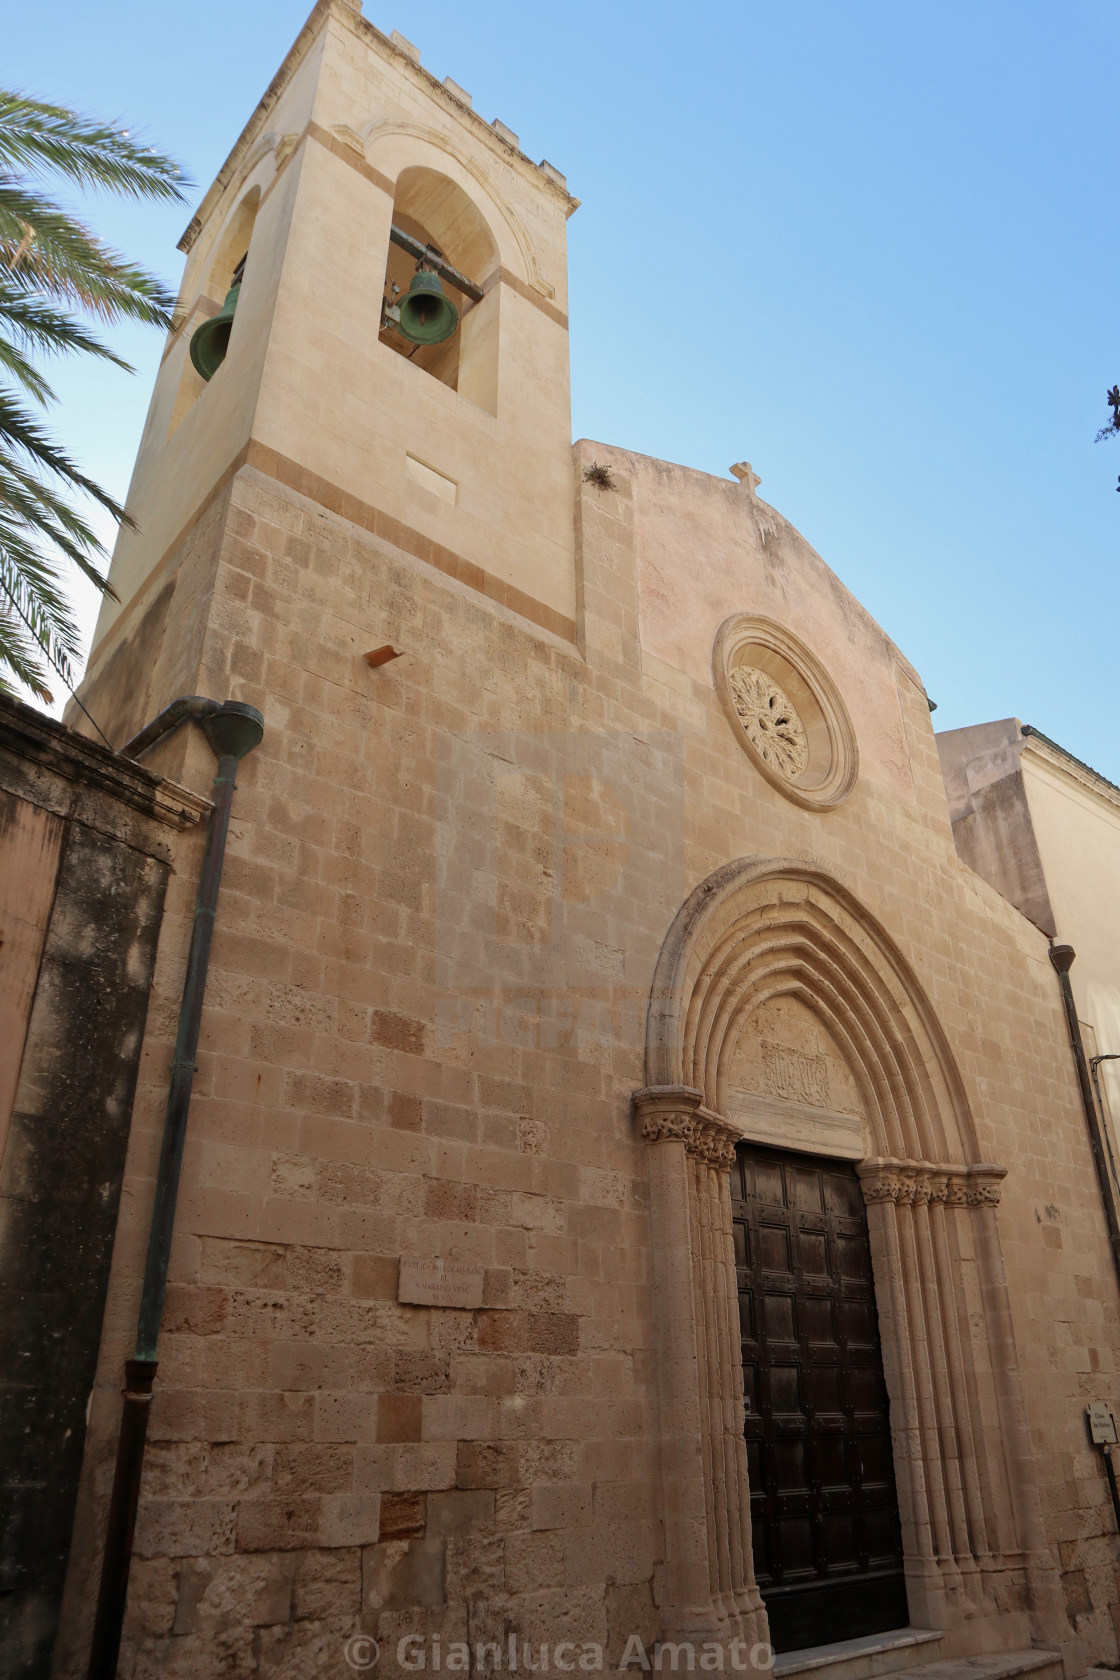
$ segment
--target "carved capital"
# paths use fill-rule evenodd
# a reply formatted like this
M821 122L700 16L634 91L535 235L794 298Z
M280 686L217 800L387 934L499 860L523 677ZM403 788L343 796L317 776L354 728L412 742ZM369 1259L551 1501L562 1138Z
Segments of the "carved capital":
M718 1170L728 1171L734 1160L736 1146L741 1137L741 1132L720 1115L702 1107L695 1118L692 1138L687 1146L690 1153Z
M928 1201L937 1204L943 1204L947 1202L950 1174L945 1171L932 1171L928 1176Z
M948 1200L952 1205L976 1207L998 1205L1001 1198L1002 1181L1006 1174L1007 1169L995 1163L978 1163L953 1176L950 1182Z
M913 1183L912 1170L914 1163L888 1158L869 1158L857 1163L857 1172L860 1178L865 1201L870 1204L883 1202L908 1203L913 1200Z
M865 1200L869 1204L889 1201L898 1202L905 1183L900 1174L881 1171L872 1176L861 1177L862 1187Z
M890 1201L898 1205L928 1206L932 1203L959 1206L998 1205L1000 1198L1001 1183L1007 1169L993 1163L978 1163L969 1167L884 1158L869 1158L857 1164L865 1201L870 1204Z
M650 1143L668 1140L682 1141L687 1145L691 1140L694 1122L686 1115L676 1113L642 1117L641 1130L643 1138Z
M703 1093L693 1088L681 1086L644 1088L632 1094L631 1104L642 1137L649 1143L671 1140L683 1142L689 1155L721 1170L728 1170L734 1158L735 1147L742 1135L740 1129L717 1113L703 1107Z
M645 1087L632 1093L631 1106L642 1137L650 1143L669 1140L678 1140L689 1144L692 1138L696 1111L702 1106L703 1093L693 1088L682 1086Z

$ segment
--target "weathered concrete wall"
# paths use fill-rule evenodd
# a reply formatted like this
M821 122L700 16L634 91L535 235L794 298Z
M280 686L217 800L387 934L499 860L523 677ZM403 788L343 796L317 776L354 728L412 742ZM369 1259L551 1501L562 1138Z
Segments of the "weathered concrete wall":
M63 1586L123 1173L125 1150L174 831L198 815L198 802L184 793L176 798L157 778L20 705L0 700L0 880L3 884L0 929L4 953L2 1106L0 1117L0 1673L21 1680L47 1675Z

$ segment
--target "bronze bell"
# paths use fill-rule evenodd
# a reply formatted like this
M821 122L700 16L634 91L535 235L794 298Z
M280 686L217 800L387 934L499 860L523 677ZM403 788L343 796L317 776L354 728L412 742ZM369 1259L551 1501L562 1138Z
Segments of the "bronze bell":
M441 343L452 335L458 324L458 311L444 294L438 275L422 265L417 267L408 290L399 305L399 329L402 335L411 342L420 345Z
M192 364L204 380L209 381L225 359L234 315L244 272L246 258L242 258L234 271L231 284L220 311L197 328L191 338L189 348Z

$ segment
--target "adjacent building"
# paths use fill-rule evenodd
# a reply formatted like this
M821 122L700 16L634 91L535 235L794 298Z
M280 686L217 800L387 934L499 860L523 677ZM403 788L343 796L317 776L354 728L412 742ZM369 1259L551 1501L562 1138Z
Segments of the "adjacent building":
M1120 1113L1120 859L1120 789L1034 727L1011 718L936 735L959 855L1051 939L1072 945L1077 955L1070 973L1097 1105L1104 1125L1110 1176L1116 1182L1117 1141L1116 1118Z

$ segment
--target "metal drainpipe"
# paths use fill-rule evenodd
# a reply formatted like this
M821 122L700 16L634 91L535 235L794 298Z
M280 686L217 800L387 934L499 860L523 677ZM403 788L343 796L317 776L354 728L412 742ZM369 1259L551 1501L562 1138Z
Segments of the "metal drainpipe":
M1096 1100L1097 1111L1102 1120L1107 1116L1098 1072L1099 1064L1104 1061L1113 1060L1120 1060L1120 1053L1104 1053L1090 1057L1088 1061ZM1118 1172L1112 1145L1109 1128L1106 1124L1103 1128L1104 1141L1106 1145L1114 1183L1120 1183L1120 1172Z
M238 763L263 737L263 717L254 707L235 702L219 703L193 696L177 700L122 749L122 754L136 756L190 717L198 721L218 761L214 783L215 797L204 852L173 1058L134 1354L126 1363L123 1408L87 1680L114 1680L117 1669L143 1463L177 1195L214 922Z
M1120 1228L1115 1197L1106 1162L1104 1144L1090 1080L1090 1074L1068 972L1077 954L1069 944L1056 944L1050 946L1049 957L1057 973L1063 1000L1094 1162L1104 1209L1115 1272L1120 1285Z
M120 749L121 756L137 759L184 721L190 719L201 723L222 709L221 703L201 696L181 696L172 702L135 736Z

